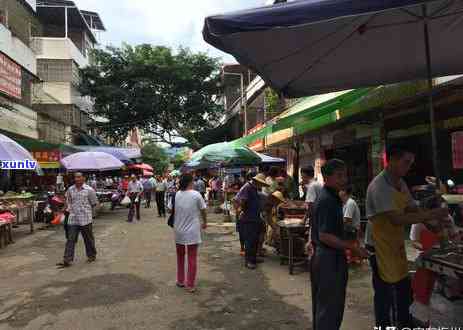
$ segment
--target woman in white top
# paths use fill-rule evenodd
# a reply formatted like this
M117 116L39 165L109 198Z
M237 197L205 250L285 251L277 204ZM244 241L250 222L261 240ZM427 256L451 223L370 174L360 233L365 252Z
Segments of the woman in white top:
M201 229L207 229L206 203L198 191L193 190L193 177L188 174L181 176L179 186L179 190L175 195L175 206L170 200L168 206L174 213L174 228L177 256L177 287L185 287L190 292L195 292L195 282L197 270L197 253L199 244L202 243L201 236ZM185 259L186 249L188 256L188 266L186 280L185 279ZM201 226L200 217L203 221Z

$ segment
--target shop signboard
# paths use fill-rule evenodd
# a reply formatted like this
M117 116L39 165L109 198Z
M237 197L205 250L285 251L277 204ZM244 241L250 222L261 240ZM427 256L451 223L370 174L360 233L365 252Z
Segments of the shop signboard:
M11 60L4 54L0 53L0 91L12 97L16 98L21 99L21 86L22 76L21 67L17 64Z
M264 149L264 140L262 139L258 139L247 145L249 148L255 151L260 151ZM248 130L248 135L254 134L255 133L264 127L264 125L262 124L258 124L252 128Z
M288 128L273 133L268 135L266 139L266 142L268 146L273 145L282 142L291 138L294 136L294 129L292 128Z
M46 169L56 169L61 167L60 162L59 162L62 157L62 153L60 151L56 150L49 150L45 151L33 151L32 154L34 158L34 159L38 161L41 168Z
M453 168L456 169L463 169L463 131L460 131L452 133L452 150Z
M258 152L258 151L262 151L264 148L264 140L260 139L259 139L248 145L251 150Z
M60 161L61 157L61 152L59 151L53 150L50 150L46 151L34 151L32 152L34 159L35 159L40 162L51 162L55 161L56 162Z

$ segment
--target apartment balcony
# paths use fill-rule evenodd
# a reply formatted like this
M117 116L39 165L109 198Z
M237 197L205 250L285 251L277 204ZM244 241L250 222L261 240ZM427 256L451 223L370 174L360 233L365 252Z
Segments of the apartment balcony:
M2 24L0 24L0 51L4 53L24 68L34 74L36 74L37 69L36 66L36 59L35 54L32 48L25 44L19 39L12 35L11 31Z
M42 114L47 116L53 120L57 121L67 126L78 128L85 131L87 130L87 126L90 120L89 116L86 112L82 111L77 107L72 105L58 104L36 104L34 107L38 114Z
M32 38L32 47L36 53L37 59L56 59L62 60L71 59L78 64L79 68L85 67L89 65L89 60L77 47L70 38L60 38L40 37Z

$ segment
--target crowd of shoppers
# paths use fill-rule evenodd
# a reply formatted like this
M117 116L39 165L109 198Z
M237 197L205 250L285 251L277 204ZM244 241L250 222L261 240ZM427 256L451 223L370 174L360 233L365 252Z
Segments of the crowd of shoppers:
M446 223L448 219L448 210L444 208L425 210L419 208L413 199L403 179L407 174L414 161L414 155L408 149L398 146L389 146L386 153L388 166L369 184L366 200L366 215L368 219L365 236L365 248L360 243L360 211L348 184L347 166L342 160L330 159L321 168L321 176L317 179L313 166L302 169L301 196L307 207L306 220L310 226L309 240L311 248L310 269L312 297L313 330L341 329L346 296L349 263L369 259L372 273L376 327L382 329L391 327L410 328L414 326L410 311L414 289L415 295L424 305L429 304L429 290L425 292L416 287L412 288L404 242L406 225L413 225L412 238L421 249L429 245L422 237L435 237L430 242L437 242L438 236L427 229L428 222ZM136 176L125 177L118 182L119 188L130 200L128 222L132 222L134 217L140 221L140 205L143 197L148 209L154 191L159 217L166 217L165 204L170 211L175 240L177 259L177 286L194 293L196 289L197 263L199 246L202 242L201 233L207 226L206 200L220 200L221 189L242 185L233 201L238 214L237 225L245 267L252 270L256 269L265 254L262 248L265 240L268 246L278 247L279 229L277 225L278 206L286 201L297 189L289 176L279 173L278 168L270 168L266 174L250 172L239 176L227 176L224 183L217 175L208 179L199 173L194 176L185 173L179 180L162 177L140 179ZM82 233L89 263L96 260L96 250L92 227L92 210L97 204L95 189L85 183L85 179L80 172L74 175L75 184L66 191L66 209L68 213L67 238L63 261L57 265L65 268L72 265L78 234ZM108 186L115 183L108 180L103 183ZM429 276L421 272L417 272L417 276ZM90 178L89 182L94 185L94 179Z

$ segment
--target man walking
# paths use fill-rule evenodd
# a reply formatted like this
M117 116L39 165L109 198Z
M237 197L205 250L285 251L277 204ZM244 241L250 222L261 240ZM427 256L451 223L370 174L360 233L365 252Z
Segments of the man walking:
M150 178L146 177L144 177L142 181L143 189L143 195L145 199L145 208L150 208L150 206L152 195L152 191L154 187Z
M75 249L75 244L77 243L79 231L80 232L84 240L87 258L89 263L95 261L97 253L95 247L95 243L92 226L92 209L99 203L95 192L91 187L84 183L85 179L82 173L75 173L74 176L75 184L70 187L65 194L66 208L69 212L67 227L66 244L64 255L63 262L56 265L62 268L70 267L74 259Z
M160 176L157 181L156 186L156 200L158 212L159 217L164 217L166 216L165 203L165 193L167 189L167 184L165 179L161 176Z
M265 175L261 174L254 176L251 173L248 178L249 181L241 188L235 199L241 212L239 220L240 228L240 234L243 235L245 248L245 266L250 269L256 269L257 263L257 255L259 243L259 239L263 224L260 214L262 208L258 190L267 185Z
M390 327L400 329L409 327L413 328L412 321L409 310L412 300L412 293L408 270L408 264L405 247L405 229L407 225L431 221L433 220L444 221L448 218L448 210L441 208L426 211L419 209L413 199L403 178L407 174L415 159L414 154L405 147L397 146L389 146L386 151L388 164L385 170L378 175L370 184L367 191L366 208L366 214L369 220L365 240L366 247L371 252L370 261L374 291L374 298L376 326L385 329Z
M140 220L140 210L141 196L143 192L143 186L139 180L138 181L136 175L133 174L131 177L131 180L128 185L128 190L127 192L128 196L131 200L131 202L128 215L128 222L132 222L135 211L136 211L136 216L137 220Z
M329 161L323 166L322 171L325 183L315 204L313 211L312 231L311 235L315 253L311 259L313 330L339 330L342 322L344 312L348 271L345 249L351 247L343 238L344 229L343 222L343 205L338 193L343 189L347 182L347 171L344 161L334 159ZM353 247L352 252L365 258L369 255L363 248Z
M201 175L198 175L194 183L194 190L195 190L200 193L203 198L204 199L205 199L206 189L206 184Z

